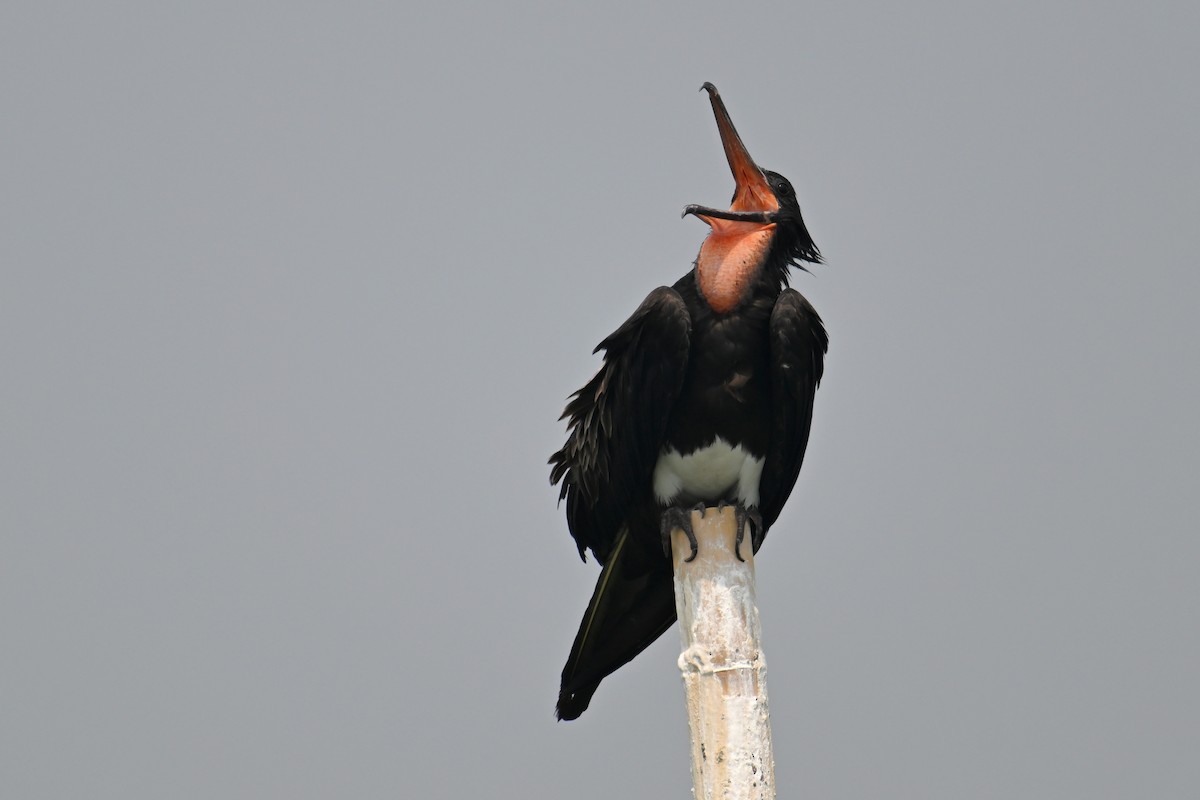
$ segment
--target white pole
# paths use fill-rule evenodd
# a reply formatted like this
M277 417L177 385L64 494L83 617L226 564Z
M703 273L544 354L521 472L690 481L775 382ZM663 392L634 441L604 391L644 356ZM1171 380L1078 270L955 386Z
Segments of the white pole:
M677 529L672 535L675 594L683 648L679 662L685 686L692 743L694 800L774 800L776 795L765 677L766 667L761 648L749 523L740 551L745 561L739 561L733 552L737 523L732 506L719 512L714 508L692 513L693 528L698 541L698 556L690 563L682 561L691 553L686 536Z

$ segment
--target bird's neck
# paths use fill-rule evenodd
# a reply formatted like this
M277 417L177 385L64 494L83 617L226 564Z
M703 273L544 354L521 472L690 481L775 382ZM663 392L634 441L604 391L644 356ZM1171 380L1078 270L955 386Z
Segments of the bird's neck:
M697 286L701 294L710 307L719 314L730 312L746 299L752 286L764 277L764 266L770 252L775 232L774 225L756 225L718 221L724 224L715 225L701 247L696 263ZM772 275L767 281L778 283Z

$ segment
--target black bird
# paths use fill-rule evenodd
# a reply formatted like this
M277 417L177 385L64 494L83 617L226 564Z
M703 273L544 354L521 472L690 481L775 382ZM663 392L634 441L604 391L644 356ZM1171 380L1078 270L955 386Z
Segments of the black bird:
M557 706L558 719L575 719L586 709L601 680L644 650L676 621L668 535L673 528L683 528L696 551L689 515L693 507L715 504L737 507L739 548L748 522L755 553L796 483L808 440L815 391L821 378L828 339L820 318L806 299L788 286L788 267L822 261L803 220L795 192L787 178L756 166L738 135L715 86L705 82L736 188L729 211L689 204L683 213L697 216L711 227L692 270L671 287L657 287L625 323L595 348L605 352L603 367L567 404L568 436L564 447L550 458L552 485L560 483L568 524L583 559L588 548L604 567L565 666Z

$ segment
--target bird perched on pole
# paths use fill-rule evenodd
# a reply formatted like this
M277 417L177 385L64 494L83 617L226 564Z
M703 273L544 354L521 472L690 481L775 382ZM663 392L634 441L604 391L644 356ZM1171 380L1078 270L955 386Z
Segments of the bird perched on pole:
M568 421L567 443L550 458L552 484L560 484L569 528L585 561L587 549L604 566L564 668L557 706L558 719L575 719L586 709L600 681L650 645L676 621L669 539L672 529L682 529L697 552L690 515L694 507L735 505L740 549L747 530L755 553L795 485L808 441L815 391L821 378L828 338L819 316L806 299L788 286L788 267L821 262L821 256L806 227L794 189L784 176L757 166L739 136L715 86L705 83L736 188L728 211L690 204L682 214L696 216L710 227L692 270L672 286L655 288L630 318L595 348L604 351L604 366L570 399L562 417Z

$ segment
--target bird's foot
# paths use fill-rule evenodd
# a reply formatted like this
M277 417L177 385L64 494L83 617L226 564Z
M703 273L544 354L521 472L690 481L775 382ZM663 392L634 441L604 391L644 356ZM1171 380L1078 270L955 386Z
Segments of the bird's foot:
M681 508L677 506L671 506L664 510L661 516L661 534L664 553L669 559L671 555L671 534L676 529L681 530L687 537L691 550L690 555L683 561L690 562L694 560L698 552L698 542L692 526L692 511L698 511L703 519L706 509L705 503L699 503L691 508Z
M751 523L751 534L752 552L756 552L761 545L764 535L763 523L760 511L756 506L748 507L739 501L735 504L722 501L718 506L718 510L722 510L732 504L735 508L736 529L735 554L739 561L745 561L740 552L740 546L744 540L747 521Z

